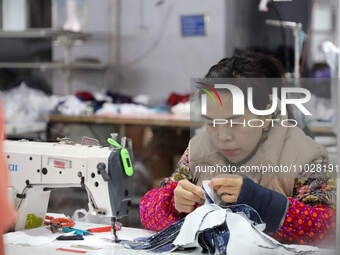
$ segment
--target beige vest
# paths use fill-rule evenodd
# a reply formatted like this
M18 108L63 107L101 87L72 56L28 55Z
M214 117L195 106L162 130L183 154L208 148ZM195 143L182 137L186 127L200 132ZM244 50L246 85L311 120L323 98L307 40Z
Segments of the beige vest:
M254 173L242 173L250 178L257 183L265 187L279 192L287 196L292 196L295 180L299 173L300 167L310 163L318 159L323 156L327 158L327 151L320 145L314 142L314 140L304 134L304 132L298 127L288 128L278 125L269 130L267 139L261 144L253 157L248 162L243 165L248 167L255 166L287 166L285 169L291 168L289 173L272 173L272 174L260 172ZM216 150L212 144L208 132L204 131L190 139L189 147L189 158L191 174L200 166L200 177L198 183L199 186L203 180L207 180L225 174L225 172L217 172L211 173L206 170L211 166L222 166L227 164L223 153Z

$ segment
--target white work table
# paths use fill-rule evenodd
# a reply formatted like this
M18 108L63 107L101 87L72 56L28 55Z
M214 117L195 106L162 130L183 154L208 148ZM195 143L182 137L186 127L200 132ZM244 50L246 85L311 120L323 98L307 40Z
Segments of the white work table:
M84 240L76 241L60 241L56 240L48 244L39 246L25 246L17 244L8 244L5 242L6 255L37 255L41 254L45 255L82 254L82 253L67 252L63 251L58 251L57 248L62 248L86 251L87 252L83 254L110 255L122 255L151 254L150 252L138 250L133 250L125 248L122 245L110 242L108 239L112 239L112 235L109 231L104 233L96 233L93 235L85 236ZM154 232L142 229L124 227L119 231L117 233L119 238L123 240L131 240L138 237L144 237L152 235ZM103 225L80 222L76 222L74 228L85 229L98 227L105 226ZM98 247L102 248L98 250L88 250L80 248L71 247L71 246L76 244L92 246ZM200 248L194 251L189 254L201 254ZM187 254L187 252L175 252L174 254Z
M21 245L5 244L6 255L61 255L83 254L87 255L119 255L156 254L149 251L137 250L128 249L119 244L113 243L108 239L112 240L112 236L110 232L106 232L104 233L99 233L89 236L85 236L85 240L75 241L59 241L55 240L49 244L37 246L25 246ZM154 232L142 229L124 227L119 231L117 233L119 238L123 240L131 240L140 237L146 237L152 235ZM79 222L73 227L83 229L98 227L104 226L104 225L85 223ZM200 247L195 250L187 251L181 251L170 253L173 255L179 255L190 254L195 255L202 254ZM98 247L102 248L98 250L90 250L72 247L75 244ZM57 248L62 248L85 251L87 253L78 253L62 251L58 251ZM327 254L332 255L336 254L330 250L325 250L315 254L325 255Z

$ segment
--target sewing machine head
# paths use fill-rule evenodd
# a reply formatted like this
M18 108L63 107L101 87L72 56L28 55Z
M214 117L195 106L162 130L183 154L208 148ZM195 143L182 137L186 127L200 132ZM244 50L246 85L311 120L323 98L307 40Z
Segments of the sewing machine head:
M8 168L10 172L10 192L19 212L19 219L16 226L16 230L23 229L25 225L27 215L32 212L38 211L40 215L46 213L50 191L57 188L82 187L87 191L90 213L109 217L120 218L128 215L128 209L131 199L131 190L133 170L130 156L132 156L130 148L118 147L114 148L97 146L91 146L76 144L33 142L23 141L12 141L6 140L4 143L4 150L8 163Z

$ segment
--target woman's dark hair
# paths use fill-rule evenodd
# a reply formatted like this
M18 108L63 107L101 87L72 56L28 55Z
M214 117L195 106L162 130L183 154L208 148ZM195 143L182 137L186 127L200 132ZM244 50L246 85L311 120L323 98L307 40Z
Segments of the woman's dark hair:
M282 78L284 73L284 69L280 61L270 56L258 53L248 52L241 55L234 56L230 58L225 58L219 61L216 65L212 66L208 72L205 77L208 78L266 78Z
M233 81L234 85L239 87L243 91L244 95L247 95L247 87L253 87L253 103L255 108L261 110L265 109L270 103L270 97L273 87L279 87L280 82L278 82L279 79L283 77L284 69L281 63L276 59L270 56L258 53L247 52L241 55L237 55L230 58L224 58L215 65L211 67L205 77L206 80L225 78L235 78ZM277 78L278 80L266 79L268 78ZM277 94L280 96L280 89ZM240 77L241 79L235 79Z

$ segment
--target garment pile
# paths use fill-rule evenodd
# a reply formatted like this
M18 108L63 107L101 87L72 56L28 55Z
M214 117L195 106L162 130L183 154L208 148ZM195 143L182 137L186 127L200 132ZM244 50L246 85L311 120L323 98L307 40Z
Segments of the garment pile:
M258 213L251 207L245 204L231 205L223 207L219 205L220 200L218 195L208 186L208 181L204 181L202 185L206 198L205 204L199 207L182 219L163 230L147 238L138 238L132 241L127 241L124 243L125 247L136 250L148 250L153 253L159 253L186 250L193 250L196 254L200 248L202 253L215 254L226 254L230 255L249 254L267 255L271 254L280 255L305 254L325 254L326 251L313 246L299 245L286 245L280 243L264 232L266 225L262 220Z
M140 94L134 97L117 93L107 90L99 91L95 93L84 91L78 91L74 94L64 96L48 95L41 91L27 86L24 81L20 85L14 88L0 93L3 104L4 116L7 126L12 126L17 130L24 129L28 126L33 126L36 122L47 123L50 114L58 114L70 116L92 115L107 116L114 114L139 115L170 114L169 113L190 115L190 109L189 94L184 95L172 93L166 101L164 100L157 103L150 103L151 95Z

